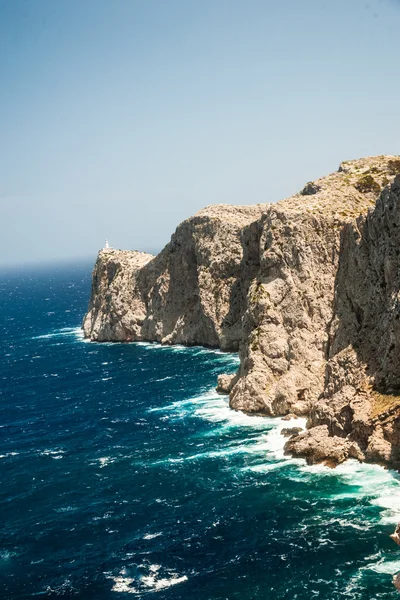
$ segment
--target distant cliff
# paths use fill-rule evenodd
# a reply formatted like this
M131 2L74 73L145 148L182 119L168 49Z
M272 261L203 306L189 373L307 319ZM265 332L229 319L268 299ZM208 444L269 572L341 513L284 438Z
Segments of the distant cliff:
M84 320L83 328L86 336L98 341L148 340L168 344L202 345L237 351L242 334L241 320L247 305L247 293L250 282L256 275L258 267L258 222L266 206L239 206L219 205L204 209L179 225L170 242L158 256L135 252L115 250L104 250L100 252L95 266L89 310Z
M129 251L105 250L100 252L94 269L91 299L83 325L85 336L98 341L127 341L142 340L219 347L224 350L239 350L240 368L234 379L224 375L219 381L219 389L230 393L230 407L252 413L274 415L299 414L309 416L309 432L290 438L287 450L313 461L339 462L348 456L386 461L398 461L393 446L396 442L397 391L400 387L397 353L397 307L400 230L399 183L393 181L400 168L400 160L392 155L342 162L338 172L307 184L301 192L276 204L245 206L216 205L207 208L180 224L170 242L158 256Z

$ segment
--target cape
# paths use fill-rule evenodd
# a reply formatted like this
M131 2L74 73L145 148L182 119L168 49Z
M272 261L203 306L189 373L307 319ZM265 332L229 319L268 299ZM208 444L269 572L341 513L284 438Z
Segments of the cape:
M228 394L231 409L271 416L299 415L308 417L307 430L291 436L286 445L287 452L306 458L309 463L320 462L334 465L350 457L384 463L400 468L400 157L378 156L342 162L337 172L307 184L298 194L276 203L244 206L216 205L207 207L179 225L168 244L157 256L135 251L107 249L100 251L94 268L90 303L83 324L84 335L94 341L152 341L164 344L200 345L239 352L240 366L235 376L219 376L217 391Z

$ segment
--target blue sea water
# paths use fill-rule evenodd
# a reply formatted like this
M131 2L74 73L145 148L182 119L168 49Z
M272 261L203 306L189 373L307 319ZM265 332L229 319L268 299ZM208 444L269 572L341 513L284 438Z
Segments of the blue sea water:
M4 273L0 278L1 311L0 320L2 365L0 376L0 596L1 600L62 597L89 600L144 598L151 600L393 599L398 597L390 579L400 568L400 554L388 535L400 517L400 484L396 475L379 467L349 461L335 470L322 467L309 467L301 460L285 457L280 429L288 424L280 420L247 416L229 410L226 399L214 393L217 374L237 369L237 356L200 348L164 347L154 344L97 344L84 341L79 326L87 305L90 288L90 266L81 266L43 271Z

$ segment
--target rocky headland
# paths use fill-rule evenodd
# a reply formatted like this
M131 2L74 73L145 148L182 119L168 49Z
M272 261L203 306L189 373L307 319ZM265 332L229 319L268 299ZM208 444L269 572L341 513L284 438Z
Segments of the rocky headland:
M155 341L165 344L201 345L239 352L240 366L236 376L220 375L217 390L229 394L231 408L249 413L274 416L299 415L308 417L307 431L288 430L287 452L317 462L333 465L351 457L400 467L400 178L400 157L380 156L343 162L337 172L307 184L298 194L277 203L249 206L216 205L208 207L180 224L166 247L156 256L138 252L107 249L100 252L94 269L91 298L83 326L85 336L96 341Z

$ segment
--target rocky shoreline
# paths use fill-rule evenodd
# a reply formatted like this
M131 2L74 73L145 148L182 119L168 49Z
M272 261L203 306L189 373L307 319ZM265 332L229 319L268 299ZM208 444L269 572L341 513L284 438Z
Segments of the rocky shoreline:
M155 341L165 344L201 345L239 352L240 366L236 376L220 376L217 391L229 394L231 409L269 416L299 415L308 417L307 431L293 433L286 443L286 452L306 458L309 463L321 462L333 466L351 457L400 468L400 350L399 346L400 310L400 179L400 158L393 156L379 156L341 163L337 172L307 184L298 194L277 203L251 206L216 205L208 207L179 225L170 242L156 257L145 253L107 249L100 252L94 269L91 298L83 326L85 336L95 341Z

